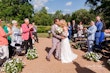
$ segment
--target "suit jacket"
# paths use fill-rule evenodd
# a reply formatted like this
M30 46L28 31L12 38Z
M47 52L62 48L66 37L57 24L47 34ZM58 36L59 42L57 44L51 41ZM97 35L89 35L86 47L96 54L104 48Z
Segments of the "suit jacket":
M95 37L100 37L101 36L101 32L103 28L103 23L101 21L97 21L96 23L97 31L95 35Z
M28 40L29 38L29 32L32 39L32 30L29 29L27 25L27 24L24 23L24 25L23 23L21 27L22 31L22 39L24 40ZM29 24L29 27L33 25Z
M95 34L97 30L97 28L94 24L93 26L90 26L87 31L88 36L87 39L93 41L95 40Z
M61 38L61 36L56 34L56 32L55 32L58 27L58 25L54 24L53 24L51 28L52 36L52 41L55 42L60 42Z

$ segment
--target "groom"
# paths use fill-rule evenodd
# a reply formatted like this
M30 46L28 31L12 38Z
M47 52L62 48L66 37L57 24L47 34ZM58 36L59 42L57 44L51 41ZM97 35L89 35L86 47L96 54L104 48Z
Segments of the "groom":
M64 39L64 37L57 34L56 35L56 31L55 33L56 29L60 26L60 21L58 18L54 19L54 23L51 28L52 36L52 47L50 51L49 52L48 56L46 57L47 61L50 61L50 57L53 53L56 48L56 52L55 57L58 61L59 60L61 59L61 48L60 47L61 39Z

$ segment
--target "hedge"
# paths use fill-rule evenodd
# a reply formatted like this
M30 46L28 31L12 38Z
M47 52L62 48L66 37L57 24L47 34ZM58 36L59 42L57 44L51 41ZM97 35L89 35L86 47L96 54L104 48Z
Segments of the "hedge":
M47 33L50 29L51 31L51 26L37 26L37 32L40 33Z

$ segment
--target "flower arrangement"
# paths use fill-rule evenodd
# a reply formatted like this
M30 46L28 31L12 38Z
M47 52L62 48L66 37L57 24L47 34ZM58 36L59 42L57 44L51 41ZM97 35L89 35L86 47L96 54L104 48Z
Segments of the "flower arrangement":
M24 66L22 62L23 61L17 58L17 59L12 58L14 59L10 59L8 60L4 63L2 68L1 71L8 73L20 73L22 70Z
M80 49L81 48L80 43L76 43L74 46L75 49Z
M28 49L28 51L26 55L26 58L30 60L32 60L39 57L38 56L38 55L35 48L33 49Z
M108 59L107 62L110 66L110 59Z
M56 30L56 34L61 34L63 31L64 30L60 27L59 26Z
M91 52L86 52L86 55L85 53L84 58L86 58L88 60L98 62L96 61L100 61L98 60L102 58L102 55L97 53Z

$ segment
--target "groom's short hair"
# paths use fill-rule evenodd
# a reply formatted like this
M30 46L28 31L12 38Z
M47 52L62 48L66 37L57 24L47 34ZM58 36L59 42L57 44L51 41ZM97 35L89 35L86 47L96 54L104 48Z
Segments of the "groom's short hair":
M54 23L58 21L56 20L59 20L59 18L55 18L54 21Z

